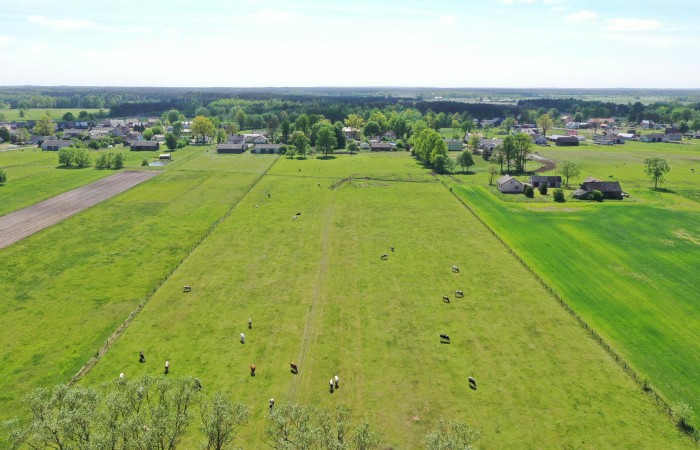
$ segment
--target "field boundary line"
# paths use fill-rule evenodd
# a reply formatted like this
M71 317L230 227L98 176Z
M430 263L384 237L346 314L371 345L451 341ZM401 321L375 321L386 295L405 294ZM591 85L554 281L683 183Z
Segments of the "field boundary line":
M617 353L609 343L603 339L601 335L590 326L565 300L508 245L486 222L479 214L460 197L453 190L443 179L441 181L444 187L490 232L511 254L540 284L576 321L599 345L608 355L614 359L623 370L643 391L653 398L657 405L671 417L671 408L667 400L658 392L650 386L645 378L638 375L631 365L621 356ZM693 441L698 442L698 437L694 434L687 434Z
M278 160L278 158L270 164L260 176L253 181L243 195L236 201L231 206L223 215L210 226L195 244L187 252L183 257L160 281L139 303L137 306L107 339L103 345L98 350L94 356L90 358L70 380L68 384L73 385L87 374L109 350L119 337L125 332L128 327L144 308L152 297L172 276L189 257L218 227L221 224L229 218L238 206L250 193L255 187L265 176Z

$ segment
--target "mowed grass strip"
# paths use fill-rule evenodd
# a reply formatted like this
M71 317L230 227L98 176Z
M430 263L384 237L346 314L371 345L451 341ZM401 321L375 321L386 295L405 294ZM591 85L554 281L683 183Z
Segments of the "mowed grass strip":
M354 180L329 189L303 177L265 176L219 228L201 244L154 296L137 319L87 377L85 383L97 383L124 373L130 377L144 373L161 374L165 360L170 361L171 374L199 376L207 392L221 390L252 409L252 421L241 430L244 448L260 448L269 398L310 402L316 405L349 404L358 419L366 419L383 432L383 445L396 448L421 448L424 436L442 416L465 421L484 432L479 444L484 448L604 448L608 447L683 448L691 445L615 363L477 220L439 184ZM306 161L279 160L273 171L296 174ZM341 388L330 395L327 381L337 373ZM452 344L439 344L439 333L450 334ZM478 391L469 390L467 376L476 377ZM299 363L300 374L290 374L290 361ZM138 364L139 350L146 352L147 363ZM464 290L465 299L453 298L454 289ZM388 174L397 169L381 158ZM257 376L249 375L249 364L257 365ZM192 285L192 292L182 293L182 285ZM458 275L450 270L454 263L462 269ZM239 333L246 333L246 344L239 343ZM448 305L441 298L446 294L453 299ZM247 330L248 318L253 319L253 329Z
M0 252L0 289L5 300L0 306L0 342L4 342L0 370L3 395L0 401L3 419L18 413L21 396L33 388L67 382L98 349L135 308L189 253L221 217L244 195L258 178L259 174L229 174L213 172L189 172L174 170L168 171L137 187L5 249ZM268 166L275 159L267 159Z
M656 206L612 203L578 205L574 204L558 205L545 209L512 204L502 204L483 188L454 186L455 190L521 257L525 262L549 284L630 363L671 401L683 401L691 404L696 411L700 410L700 305L699 301L700 279L696 274L700 253L700 211L663 209Z

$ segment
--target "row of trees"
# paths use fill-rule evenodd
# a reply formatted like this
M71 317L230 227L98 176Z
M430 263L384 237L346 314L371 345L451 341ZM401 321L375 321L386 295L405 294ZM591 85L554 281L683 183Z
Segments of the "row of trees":
M9 443L12 448L101 449L172 450L179 446L187 432L191 432L198 416L199 442L203 449L218 449L232 448L240 429L248 420L250 412L246 406L232 402L219 391L207 396L199 380L191 377L143 376L135 379L121 378L92 387L59 385L52 389L40 388L27 395L24 400L31 414L29 421L13 420L3 423L9 433ZM310 448L334 450L347 449L367 450L379 448L380 436L365 422L358 424L352 422L350 409L343 405L336 406L334 410L314 407L308 404L283 403L273 406L268 415L263 439L269 447L277 449ZM446 449L469 449L480 434L463 423L440 420L438 428L426 436L426 448L431 450Z

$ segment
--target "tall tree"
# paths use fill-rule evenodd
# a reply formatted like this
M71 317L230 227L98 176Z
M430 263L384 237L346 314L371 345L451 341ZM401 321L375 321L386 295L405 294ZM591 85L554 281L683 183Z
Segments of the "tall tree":
M564 160L560 165L559 169L560 173L566 178L565 186L569 188L569 179L579 176L580 172L580 166L572 161Z
M48 114L44 114L40 119L36 121L34 128L34 134L42 136L49 136L53 135L56 129L56 125L51 119Z
M470 165L471 166L475 164L474 163L473 157L471 153L467 151L463 151L460 155L457 160L457 163L462 167L466 174L469 170Z
M654 189L657 190L658 188L658 183L663 182L664 180L664 175L670 171L670 167L668 163L665 159L657 157L653 157L651 158L647 158L644 160L645 170L646 175L650 177L654 182Z
M360 130L364 125L364 119L360 116L356 114L349 114L345 120L344 122L346 126Z
M542 135L546 137L546 132L553 127L553 121L549 115L547 114L542 114L537 120L537 124L539 128Z
M214 130L214 126L210 119L206 117L200 115L195 117L191 125L191 131L195 137L195 141L205 143L207 137L213 137Z
M202 421L202 430L207 440L204 447L206 449L221 450L230 446L235 439L239 426L246 422L250 412L246 406L239 404L233 404L220 393L215 393L210 401L204 400L201 405L200 409Z
M276 114L270 113L264 116L269 136L270 136L271 142L274 142L274 136L277 130L280 126L280 121Z
M310 121L309 116L305 114L299 115L295 121L295 131L299 131L303 132L307 136L309 136L311 125Z
M512 117L508 117L502 121L501 127L505 130L507 135L509 135L511 130L514 128L515 124L515 119Z
M480 144L480 140L479 136L475 133L474 133L470 136L469 141L469 146L474 154L478 153L479 146Z
M327 158L329 153L337 146L337 141L334 128L331 124L323 124L318 132L316 143L316 148L320 150L324 153L324 157Z
M426 437L426 448L429 450L445 450L449 449L470 450L474 448L473 444L480 437L480 432L470 427L465 423L454 421L449 422L445 419L440 419L438 425L438 429L430 433Z
M532 143L531 139L527 134L519 133L514 136L514 158L515 168L516 172L520 173L524 173L527 160L527 156L529 155L531 149Z
M368 121L364 128L364 132L365 136L377 136L380 134L381 130L380 125L375 121Z
M310 146L310 141L303 131L294 131L290 139L290 144L295 147L295 153L305 157L306 154Z
M288 119L287 121L286 118L281 124L281 129L282 139L281 139L284 144L288 143L290 134L291 132L291 124Z

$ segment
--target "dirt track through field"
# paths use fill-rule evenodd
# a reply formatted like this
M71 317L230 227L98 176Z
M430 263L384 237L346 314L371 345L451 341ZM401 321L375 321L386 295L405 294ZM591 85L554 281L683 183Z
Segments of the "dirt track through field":
M53 225L79 212L127 190L151 178L159 173L158 171L141 172L133 171L126 171L115 174L92 183L59 195L31 206L0 217L0 249L6 247L35 233Z

